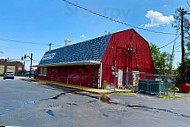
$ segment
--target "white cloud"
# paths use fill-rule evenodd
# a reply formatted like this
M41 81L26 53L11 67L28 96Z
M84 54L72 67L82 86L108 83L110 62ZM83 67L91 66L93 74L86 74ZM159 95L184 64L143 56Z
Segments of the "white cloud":
M149 10L145 16L151 20L151 23L146 24L143 26L148 27L152 27L162 25L172 23L170 22L174 21L174 17L172 15L168 16L165 16L161 13L156 11L150 10L150 12Z
M1 56L1 59L5 59L7 58L3 56L2 58Z
M83 33L81 36L82 38L86 38L86 37Z

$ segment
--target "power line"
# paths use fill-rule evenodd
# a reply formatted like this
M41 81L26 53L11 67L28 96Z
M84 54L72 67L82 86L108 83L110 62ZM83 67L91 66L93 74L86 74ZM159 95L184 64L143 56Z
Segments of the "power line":
M14 61L23 61L20 59L16 59L12 58L14 59L9 59L7 60ZM31 60L35 62L40 62L40 60ZM23 60L26 62L30 62L30 60Z
M178 48L179 49L181 45L179 45L175 48L177 49Z
M84 10L90 13L98 16L109 20L114 22L128 26L134 28L147 31L150 32L162 34L173 35L177 35L174 33L167 33L159 31L156 31L144 28L139 27L129 24L125 22L120 21L109 17L101 14L99 13L97 13L91 10L84 7L78 5L66 0L63 0L63 2L67 2L66 3L76 7Z
M32 51L30 50L35 51L42 51L46 50L46 48L42 49L33 48L25 47L24 49L26 49L28 51ZM15 49L14 50L20 50L24 48L20 47L16 47L16 49L15 46L13 44L14 47L11 47ZM9 50L11 46L7 47L9 46L0 46L4 48L9 48ZM1 50L0 52L1 54Z
M6 41L20 43L25 44L29 44L42 45L46 46L50 44L49 43L45 44L45 43L36 42L26 41L16 40L10 39L0 38L1 41ZM51 44L56 46L60 46L62 45Z
M47 44L35 42L23 41L18 40L8 39L0 38L1 41L8 41L12 42L23 43L34 44L43 45L47 45Z
M166 44L167 45L162 46L159 48L157 49L161 49L171 44L177 40L179 38L180 34L174 39L174 40Z

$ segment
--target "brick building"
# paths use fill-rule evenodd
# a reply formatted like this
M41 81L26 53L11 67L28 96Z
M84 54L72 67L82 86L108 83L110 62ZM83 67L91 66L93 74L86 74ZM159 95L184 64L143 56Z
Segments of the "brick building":
M4 74L6 72L10 72L17 73L22 72L24 67L22 63L21 62L17 62L7 61L7 62L4 60L0 60L0 74Z

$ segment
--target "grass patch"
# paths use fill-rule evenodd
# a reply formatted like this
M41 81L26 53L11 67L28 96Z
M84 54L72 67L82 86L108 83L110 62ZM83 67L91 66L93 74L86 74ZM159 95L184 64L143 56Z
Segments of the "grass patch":
M73 89L77 92L82 92L84 90L78 89Z
M186 99L183 97L175 96L171 96L167 95L169 96L165 95L161 95L160 98L167 99L179 98L180 99Z
M119 92L115 92L117 93L113 93L118 95L129 96L139 95L141 94L131 93Z
M92 94L98 94L98 93L91 91L86 91Z

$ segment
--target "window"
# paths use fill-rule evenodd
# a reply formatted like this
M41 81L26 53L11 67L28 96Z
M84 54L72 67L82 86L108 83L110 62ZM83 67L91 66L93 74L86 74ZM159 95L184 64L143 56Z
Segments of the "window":
M40 67L39 70L39 75L41 75L46 76L47 72L47 68L43 67Z

